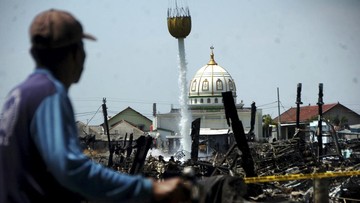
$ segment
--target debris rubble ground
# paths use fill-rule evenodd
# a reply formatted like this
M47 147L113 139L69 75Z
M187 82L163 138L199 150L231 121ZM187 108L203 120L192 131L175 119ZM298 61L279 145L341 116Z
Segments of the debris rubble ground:
M235 147L226 154L213 152L212 156L194 161L190 159L184 161L182 157L186 154L181 151L167 157L166 153L160 154L159 150L150 148L147 154L141 169L137 172L160 181L173 176L182 176L185 168L191 167L194 172L193 180L199 189L198 202L315 202L314 197L315 193L314 188L315 179L288 180L246 184L244 180L246 174L242 166L241 151ZM336 154L336 145L332 142L325 144L324 150L326 153L319 159L317 155L317 143L302 139L295 135L292 139L275 141L270 143L266 142L248 142L255 168L258 177L269 176L279 176L297 174L308 174L328 172L360 171L360 139L353 139L349 140L339 139L338 144L343 154ZM353 202L360 201L360 176L348 176L332 177L320 180L320 184L327 186L327 192L328 202ZM138 148L134 148L131 154L126 154L126 150L120 146L116 146L112 168L123 173L130 173ZM89 147L87 153L93 160L106 165L109 157L109 152L97 153Z

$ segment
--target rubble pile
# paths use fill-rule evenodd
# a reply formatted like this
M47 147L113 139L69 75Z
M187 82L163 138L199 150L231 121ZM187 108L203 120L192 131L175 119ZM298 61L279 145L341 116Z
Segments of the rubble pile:
M303 145L298 137L293 139L274 142L272 143L250 143L251 150L258 176L276 176L296 174L311 174L319 172L360 171L360 160L358 156L360 149L360 140L349 140L341 143L341 149L349 149L352 153L348 158L334 155L335 145L331 143L326 146L326 154L319 160L317 160L316 147L316 143L305 142ZM259 184L263 188L263 193L255 197L249 197L255 201L283 201L306 202L312 202L314 195L314 180L310 179L304 180L294 180L288 181L263 183ZM329 188L329 196L332 202L343 202L344 199L360 201L360 196L357 191L360 191L360 177L356 176L350 177L338 177L326 179L324 184L328 184Z
M289 140L279 141L271 143L250 143L250 146L257 171L258 175L261 176L280 174L286 173L289 169L294 168L298 168L299 170L303 170L308 167L314 165L315 159L314 155L309 151L302 151L300 148L299 139L291 139Z
M208 160L189 160L182 162L174 155L167 160L162 156L156 156L148 155L145 160L141 173L145 176L160 180L175 176L181 176L184 168L190 166L194 169L196 178L199 182L203 184L204 191L212 191L211 187L225 187L224 184L217 184L209 185L207 180L210 178L228 183L227 178L233 177L237 177L236 185L232 184L226 185L228 192L230 187L243 188L247 188L248 195L241 194L246 201L261 202L313 202L314 194L314 179L280 181L276 181L263 183L245 184L243 179L246 175L242 167L241 152L238 148L234 147L231 151L226 154L214 153L214 156ZM360 140L356 139L346 141L341 139L338 144L344 153L345 150L352 153L347 157L342 155L334 156L333 144L326 145L326 152L320 160L316 153L316 143L302 142L300 138L296 137L288 140L281 140L270 143L249 142L249 146L251 151L257 176L278 176L296 174L309 174L321 172L355 171L360 169ZM328 195L331 202L343 202L353 200L360 200L360 177L356 176L335 177L323 179L325 185L328 185ZM127 157L122 153L117 153L114 157L114 164L113 168L124 173L129 173L136 152L136 148L131 155ZM93 152L88 154L96 161L106 165L109 152L106 154L97 154ZM248 191L254 189L254 185L260 188L260 192L252 193ZM239 195L234 192L231 197L234 198ZM203 194L202 195L207 196L210 194Z

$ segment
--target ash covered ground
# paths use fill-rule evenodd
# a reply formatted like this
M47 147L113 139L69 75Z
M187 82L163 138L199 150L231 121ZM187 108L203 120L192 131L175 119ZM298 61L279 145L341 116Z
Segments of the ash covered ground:
M153 148L141 149L136 142L131 146L113 146L112 153L112 162L109 166L109 151L100 152L88 146L85 151L87 155L97 162L111 167L119 172L133 174L141 174L147 177L151 177L159 181L174 176L181 176L192 180L198 189L197 202L319 202L318 196L325 198L327 202L360 202L360 176L348 176L332 177L324 179L310 179L268 182L247 184L244 180L246 176L242 158L242 152L235 145L226 153L218 153L214 150L211 155L194 160L185 158L191 152L181 151L171 154ZM309 174L329 172L360 171L360 139L340 140L334 145L334 142L325 144L323 156L319 157L317 153L317 143L305 141L299 136L287 140L281 140L270 143L248 142L254 164L255 173L260 177L265 176L278 176L296 174ZM191 167L191 175L184 174L184 170ZM143 159L139 158L142 150ZM319 186L314 187L317 183Z

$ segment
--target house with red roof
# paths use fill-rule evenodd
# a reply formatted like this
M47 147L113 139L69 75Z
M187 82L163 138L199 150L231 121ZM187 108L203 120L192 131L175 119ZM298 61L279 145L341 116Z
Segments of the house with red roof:
M343 105L339 103L333 103L331 104L326 104L322 105L322 112L323 118L330 123L335 126L340 126L340 128L344 127L351 125L360 124L360 115ZM292 107L280 115L281 131L281 139L287 139L291 138L295 134L297 117L297 107ZM310 105L306 106L300 106L299 120L300 128L305 129L309 126L310 122L318 120L319 113L319 109L318 105ZM272 119L276 122L278 122L278 117Z

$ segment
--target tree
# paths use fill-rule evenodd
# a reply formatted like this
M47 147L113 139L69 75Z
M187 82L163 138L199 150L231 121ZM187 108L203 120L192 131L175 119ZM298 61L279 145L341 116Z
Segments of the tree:
M273 120L269 114L265 114L267 115L263 115L262 118L263 123L263 127L269 127L271 125L277 125L277 123L273 121Z
M347 117L343 116L342 115L341 119L339 115L334 116L336 117L332 117L329 119L331 123L335 126L336 126L340 129L344 129L345 127L346 125L347 127L348 121Z
M270 136L272 131L272 127L270 126L274 125L277 126L277 123L273 121L273 120L269 114L267 114L262 116L263 129L264 137L268 137Z

